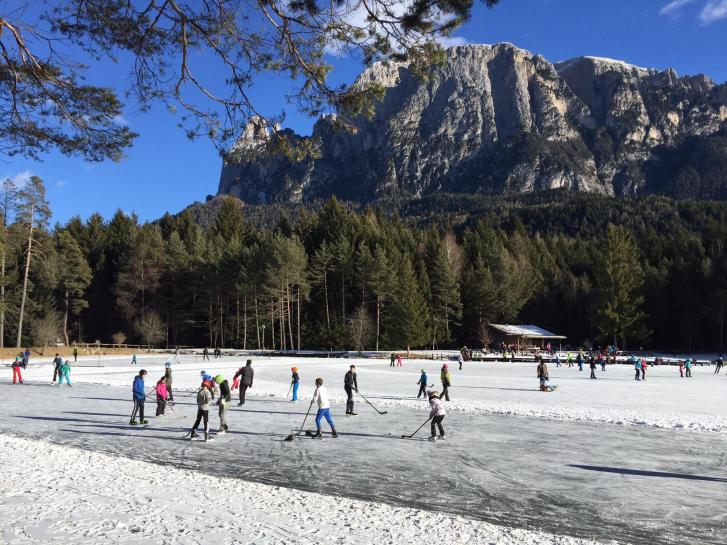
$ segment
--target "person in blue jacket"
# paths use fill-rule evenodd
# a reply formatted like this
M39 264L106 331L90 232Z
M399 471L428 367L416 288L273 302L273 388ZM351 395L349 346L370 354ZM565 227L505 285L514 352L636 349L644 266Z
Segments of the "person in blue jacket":
M132 425L137 425L136 417L138 411L139 416L139 424L148 424L148 421L144 417L144 405L146 396L145 391L144 377L148 373L142 368L134 379L132 390L134 404L134 408L131 416L130 423Z
M417 384L420 386L417 398L418 400L422 395L426 401L427 398L426 387L427 387L428 379L425 369L422 369L420 378Z
M297 367L291 367L292 375L291 379L292 391L292 397L291 402L298 402L299 379L300 380Z
M629 359L629 362L634 366L635 372L635 380L637 381L641 381L641 362L638 360L632 355Z
M690 377L692 376L691 371L693 361L691 358L687 358L685 365L686 373L686 377Z

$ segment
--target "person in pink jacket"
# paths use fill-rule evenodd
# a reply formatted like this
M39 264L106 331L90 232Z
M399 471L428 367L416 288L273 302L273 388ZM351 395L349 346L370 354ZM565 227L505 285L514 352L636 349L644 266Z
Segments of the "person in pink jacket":
M166 416L165 413L167 401L168 397L169 397L166 382L166 376L162 376L160 380L157 383L155 388L157 404L156 415L157 417L162 416Z
M440 399L438 391L430 391L428 395L431 409L430 413L431 425L431 435L429 439L431 441L437 441L436 431L438 427L439 433L439 440L445 440L445 434L442 422L446 414L446 411L443 404Z

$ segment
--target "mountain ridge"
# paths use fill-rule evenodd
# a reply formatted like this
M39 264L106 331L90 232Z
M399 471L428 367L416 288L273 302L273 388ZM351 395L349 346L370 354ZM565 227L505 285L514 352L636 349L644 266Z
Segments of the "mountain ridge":
M467 45L448 48L443 65L432 67L429 77L422 81L403 63L377 63L364 70L353 85L375 82L387 89L370 118L356 117L354 133L338 130L330 116L317 119L311 136L301 136L286 128L279 133L294 141L312 143L317 154L295 162L274 150L273 137L253 122L244 129L233 154L224 157L218 194L230 194L250 203L300 203L332 196L364 203L387 197L418 198L439 192L501 195L560 189L621 196L654 193L678 197L727 199L727 182L722 174L727 163L727 84L718 84L703 75L679 77L673 69L644 68L608 58L584 56L556 63L508 43L489 45ZM268 147L270 154L256 151Z

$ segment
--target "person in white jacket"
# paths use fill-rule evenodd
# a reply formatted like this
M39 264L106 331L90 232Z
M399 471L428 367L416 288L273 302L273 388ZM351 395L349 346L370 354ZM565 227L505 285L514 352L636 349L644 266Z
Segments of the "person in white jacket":
M324 416L331 429L331 434L335 439L337 435L334 422L330 414L330 404L326 389L323 385L323 378L317 378L315 382L316 388L312 401L317 402L318 408L315 421L317 430L313 437L317 438L321 438L321 422Z
M445 437L444 428L443 430L442 421L446 414L445 408L439 397L439 393L435 391L431 391L429 394L429 401L431 409L430 413L431 423L431 435L429 439L431 441L437 441L436 428L438 428L439 432L439 439L444 441Z

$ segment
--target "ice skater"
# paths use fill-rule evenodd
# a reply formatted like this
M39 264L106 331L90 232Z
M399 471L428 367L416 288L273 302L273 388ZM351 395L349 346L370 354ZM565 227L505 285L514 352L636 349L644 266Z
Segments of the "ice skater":
M692 366L692 360L691 358L687 358L685 364L686 377L691 378L692 376L691 370Z
M239 393L239 401L238 406L241 406L245 404L246 392L248 388L253 388L254 371L251 360L247 360L245 366L240 368L233 377L233 380L238 377L240 378Z
M168 394L168 400L172 405L173 403L172 377L172 363L168 361L165 364L165 374L164 376L166 380L166 387Z
M583 354L584 353L580 352L579 353L576 360L579 370L579 371L583 371L583 367L584 359Z
M22 363L20 356L16 356L16 357L12 364L13 378L13 385L18 383L23 384L23 380L21 371Z
M605 372L606 370L607 359L602 355L601 354L599 358L602 372Z
M330 414L330 405L326 389L323 385L323 378L317 378L315 382L316 388L312 401L317 403L318 408L315 420L316 428L316 433L312 436L315 438L321 438L321 422L324 417L331 428L331 434L334 438L338 437L333 419Z
M390 358L390 367L395 367L396 358L396 354L395 353L391 353Z
M169 396L168 390L166 382L166 376L162 376L157 383L155 388L157 405L156 413L156 417L166 416L165 412L167 403Z
M291 383L292 395L291 402L298 402L298 396L299 382L300 380L297 367L292 367L291 370L292 373L291 378Z
M218 403L218 413L220 425L218 433L223 434L228 431L227 416L227 407L231 400L231 390L228 381L221 375L217 375L214 379L215 383L218 385L220 393Z
M539 363L536 369L537 376L539 380L540 388L539 386L540 391L549 391L547 383L548 383L549 377L548 370L547 366L542 358L540 358Z
M422 396L425 400L427 396L426 394L426 390L428 379L425 369L422 369L420 378L417 383L420 387L417 397L418 400Z
M209 407L212 400L212 395L210 391L211 384L207 381L203 381L200 389L197 394L197 403L198 407L197 416L192 428L189 433L191 440L200 436L196 432L201 422L203 422L204 428L204 440L206 441L210 440L209 431Z
M450 401L448 390L451 385L451 375L446 362L442 367L440 373L440 379L442 383L442 392L440 398L444 398L448 401Z
M62 386L64 379L68 387L72 386L70 378L71 365L69 360L66 360L60 368L59 371L58 386Z
M344 388L347 395L346 410L346 414L355 416L354 408L353 391L358 392L357 375L355 365L351 365L344 377Z
M721 353L718 358L715 361L715 369L714 374L719 374L724 364L724 363L722 355Z
M403 367L403 362L401 354L397 354L396 357L396 361L397 367Z
M136 365L137 363L137 355L133 353L132 358L130 365Z
M437 439L436 432L438 427L440 441L446 439L442 422L446 414L446 411L443 403L442 403L438 392L433 391L428 393L430 407L431 429L431 434L429 438L430 441L436 441Z
M207 347L205 346L203 349L202 355L203 357L203 361L205 360L209 360L209 352Z
M134 406L130 421L130 425L137 425L136 416L138 412L139 418L139 424L148 424L148 421L144 417L145 389L144 378L147 373L145 369L140 369L139 373L135 378L132 387L132 397L134 402Z
M641 378L641 362L638 360L632 355L630 359L631 359L634 366L635 372L635 380L640 382Z
M60 356L59 353L56 353L53 362L52 362L54 366L54 372L53 376L52 383L55 383L58 377L60 370L60 369L63 364L63 360Z
M684 378L684 361L680 360L678 365L679 369L680 377L683 378Z
M641 358L641 375L642 381L646 381L646 375L647 363L645 358Z
M595 372L596 372L596 362L592 355L590 358L590 370L591 372L590 379L597 379Z
M78 347L76 346L74 346L73 351L74 363L77 363L78 351Z
M457 359L459 367L459 370L462 370L464 359L461 353L460 352Z

